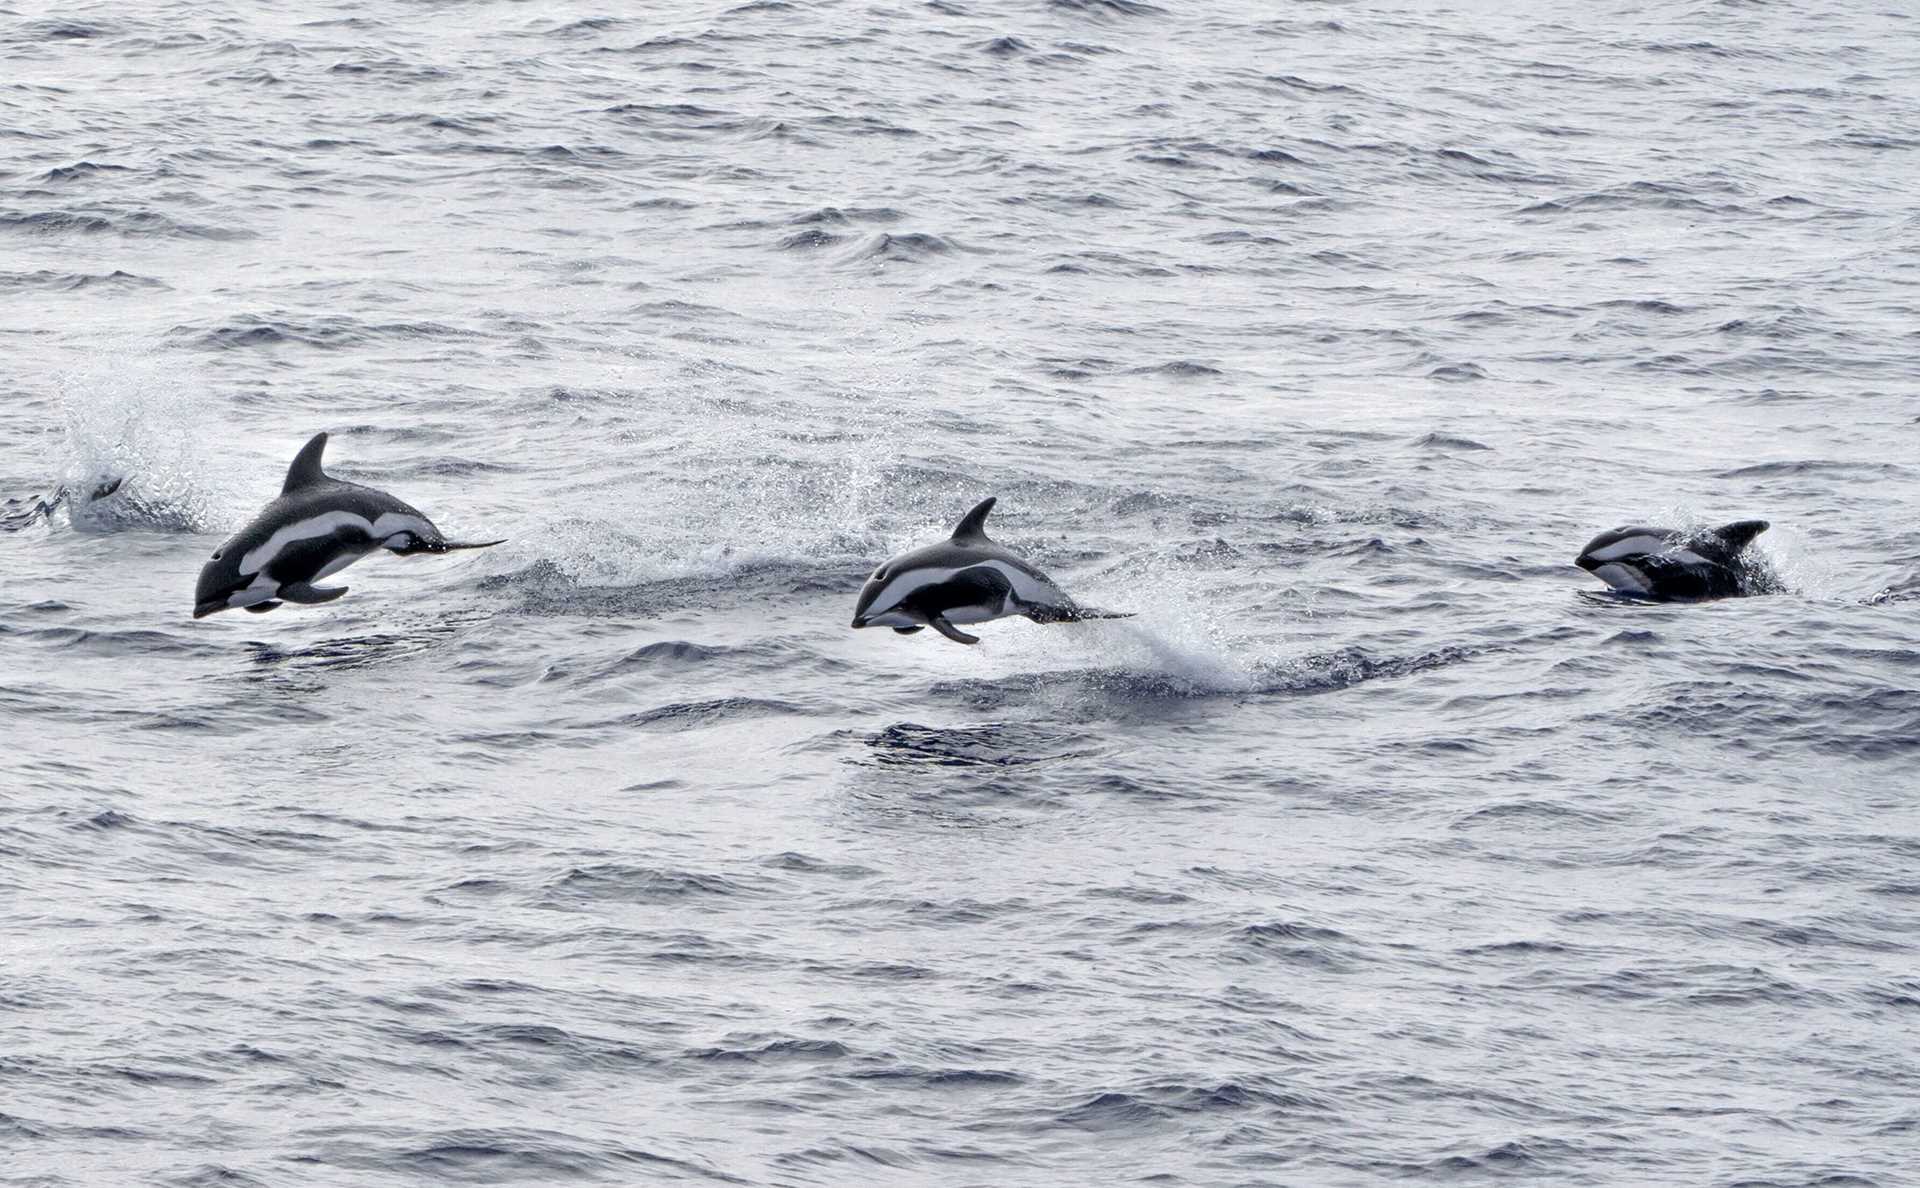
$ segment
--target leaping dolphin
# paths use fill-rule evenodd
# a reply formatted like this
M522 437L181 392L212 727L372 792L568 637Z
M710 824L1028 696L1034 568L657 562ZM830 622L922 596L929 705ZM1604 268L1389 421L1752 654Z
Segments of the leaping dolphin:
M329 435L323 431L312 438L292 461L280 496L215 552L199 574L193 618L197 619L233 607L264 614L286 602L313 604L328 602L347 594L348 587L319 587L313 584L382 547L399 556L489 547L503 541L462 543L448 542L434 524L416 509L386 493L326 475L321 460Z
M1073 622L1090 619L1130 617L1131 612L1112 612L1082 607L1033 566L987 537L983 524L997 500L989 497L966 513L948 540L900 555L882 564L865 583L857 603L851 627L885 626L907 635L929 626L953 642L978 644L978 637L958 630L956 624L973 624L1018 614L1038 623Z
M1666 528L1637 526L1618 528L1595 537L1574 562L1622 594L1658 601L1710 599L1756 593L1755 571L1743 556L1753 539L1770 526L1766 520L1745 520L1707 530L1691 532Z

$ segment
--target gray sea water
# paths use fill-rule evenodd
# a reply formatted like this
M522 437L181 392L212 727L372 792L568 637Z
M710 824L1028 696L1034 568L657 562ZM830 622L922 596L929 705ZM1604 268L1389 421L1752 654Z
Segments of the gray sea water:
M1920 1173L1920 11L1894 2L1438 3L1055 0L26 3L0 0L0 831L0 1184L720 1183L758 1185L1915 1184ZM296 448L324 428L335 473L393 491L490 553L362 561L335 604L191 621L195 572L274 493ZM983 625L979 648L846 626L864 574L995 493L997 535L1124 622ZM1590 535L1635 520L1698 525L1753 516L1782 593L1694 606L1627 606L1569 563Z

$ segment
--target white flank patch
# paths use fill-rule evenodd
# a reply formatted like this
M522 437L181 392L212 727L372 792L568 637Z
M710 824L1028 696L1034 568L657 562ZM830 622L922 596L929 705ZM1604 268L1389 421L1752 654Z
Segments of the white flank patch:
M334 510L300 520L276 530L267 541L246 553L240 561L238 573L242 576L258 573L273 561L286 546L297 541L329 536L341 528L354 528L366 535L370 548L375 541L383 540L403 530L424 531L427 523L419 517L397 512L383 513L373 522L353 512Z
M1646 594L1650 593L1652 588L1651 583L1641 571L1628 565L1616 562L1611 562L1597 567L1593 572L1596 577L1602 580L1614 589L1629 593Z
M1004 602L997 606L969 606L953 607L944 612L944 617L951 623L961 625L985 622L1002 617L1010 612Z
M249 586L229 595L227 602L228 608L241 608L271 600L279 594L280 584L265 575L257 575Z
M1638 535L1625 538L1590 554L1591 559L1601 562L1619 561L1632 556L1658 554L1671 546L1665 538L1651 535Z
M340 571L357 561L366 554L357 552L342 552L331 559L315 573L309 582L316 582Z
M895 575L883 588L872 604L876 611L867 615L868 623L878 624L877 616L893 609L913 594L927 587L940 584L960 573L977 568L995 569L1008 580L1014 598L1021 602L1055 605L1064 597L1058 589L1001 560L989 560L945 569L913 569ZM981 618L969 618L965 622L978 622L1007 613L1003 610ZM949 621L961 622L949 614Z

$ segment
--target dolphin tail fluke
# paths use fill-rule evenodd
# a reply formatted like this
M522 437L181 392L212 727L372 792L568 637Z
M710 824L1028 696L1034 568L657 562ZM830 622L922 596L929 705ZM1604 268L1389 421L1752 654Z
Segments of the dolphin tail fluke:
M310 605L330 602L345 595L349 588L344 586L329 588L314 587L309 583L294 583L282 587L279 592L282 599L298 604Z
M978 637L959 630L942 615L936 615L930 619L928 625L948 639L958 643L972 645L980 642Z

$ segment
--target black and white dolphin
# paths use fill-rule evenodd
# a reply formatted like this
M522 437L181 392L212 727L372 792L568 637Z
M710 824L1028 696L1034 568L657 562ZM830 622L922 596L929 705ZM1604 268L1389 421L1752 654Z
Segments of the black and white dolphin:
M1574 562L1620 593L1653 600L1701 600L1756 593L1761 574L1742 557L1752 540L1770 526L1766 520L1745 520L1706 530L1692 531L1640 526L1618 528L1593 538Z
M50 521L57 510L63 506L90 505L110 497L122 487L123 477L114 476L100 479L85 496L76 495L75 491L62 483L45 496L9 498L0 503L0 531L18 531L38 521Z
M885 626L907 635L929 626L950 640L965 644L979 643L978 637L958 630L955 624L973 624L1018 614L1038 623L1072 622L1090 619L1130 617L1130 613L1109 612L1082 607L1037 569L988 538L983 526L997 499L988 497L965 515L948 540L905 553L882 564L862 587L851 626L855 628Z
M399 556L492 546L503 542L450 543L421 512L386 493L329 477L320 464L329 437L324 431L312 438L292 461L280 496L214 553L199 575L193 617L197 619L233 607L264 614L285 602L317 605L344 596L349 588L313 585L381 547Z

